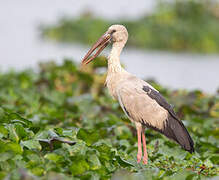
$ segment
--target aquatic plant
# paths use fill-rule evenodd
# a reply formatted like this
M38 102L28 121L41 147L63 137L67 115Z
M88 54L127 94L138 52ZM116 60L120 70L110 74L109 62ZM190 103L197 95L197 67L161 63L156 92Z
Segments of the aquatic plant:
M149 158L149 165L136 164L137 145L135 128L125 116L118 103L111 98L104 87L104 74L99 70L106 67L105 57L99 57L96 61L82 69L70 59L66 59L60 66L52 62L40 64L40 72L29 70L14 72L13 71L0 73L0 172L0 179L40 179L124 179L203 179L218 176L219 153L218 148L219 128L219 94L209 95L197 90L190 92L183 90L171 90L163 87L155 82L151 82L167 98L170 103L175 104L176 110L191 134L195 142L195 154L190 154L183 150L177 145L154 131L146 130Z

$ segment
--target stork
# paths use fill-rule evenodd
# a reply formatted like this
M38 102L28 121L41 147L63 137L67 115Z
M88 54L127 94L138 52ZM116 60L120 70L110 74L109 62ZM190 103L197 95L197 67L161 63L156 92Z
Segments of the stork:
M124 25L111 25L108 29L91 48L82 60L82 64L87 64L100 54L103 49L110 43L112 42L112 49L108 58L108 70L107 75L106 82L109 92L119 103L124 112L131 121L135 124L137 131L138 146L137 161L138 163L141 162L142 156L142 147L141 143L142 141L144 154L143 157L143 164L148 164L148 156L146 146L145 127L151 128L163 134L170 139L173 140L181 146L185 150L190 152L190 153L194 152L194 144L192 139L190 135L180 119L177 116L172 107L156 89L146 82L129 73L121 66L120 61L120 54L128 39L128 32ZM93 56L92 53L97 49L96 53Z

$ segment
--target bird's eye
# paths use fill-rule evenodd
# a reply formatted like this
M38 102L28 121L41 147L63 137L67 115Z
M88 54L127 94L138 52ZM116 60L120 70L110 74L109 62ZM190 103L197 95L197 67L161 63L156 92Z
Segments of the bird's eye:
M116 30L112 30L111 33L112 35L115 31L116 33Z

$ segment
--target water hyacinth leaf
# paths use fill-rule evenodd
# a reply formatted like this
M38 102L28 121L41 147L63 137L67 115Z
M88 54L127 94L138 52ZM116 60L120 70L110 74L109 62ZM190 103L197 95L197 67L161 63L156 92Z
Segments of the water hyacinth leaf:
M110 153L111 151L111 147L104 142L103 141L99 141L93 145L99 152Z
M7 116L9 120L13 123L16 123L17 122L22 124L27 127L31 127L32 126L32 122L27 119L26 119L22 117L17 113L8 113Z
M7 160L12 158L13 156L13 154L8 152L4 152L6 153L0 153L0 162L7 161Z
M26 128L21 124L20 123L17 123L13 124L15 130L20 140L21 139L26 139L33 138L34 134L33 132Z
M17 133L13 124L10 124L8 127L9 135L9 139L10 139L15 142L18 142L19 141L19 137Z
M72 165L70 166L70 170L73 176L74 175L79 175L83 173L88 170L89 170L89 166L90 167L86 160L82 157L78 157L76 158L72 161Z
M50 160L54 162L54 163L58 163L64 160L64 158L60 155L53 153L49 153L44 156L45 158Z
M213 155L210 159L213 163L218 165L219 163L219 155Z
M1 170L0 175L0 179L4 179L6 177L7 173L6 172L2 172Z
M4 138L2 137L6 138L8 134L8 132L7 128L2 125L0 125L0 138Z
M34 175L41 176L44 174L44 169L40 167L36 167L32 169L31 170L31 171Z
M81 128L78 132L77 134L77 138L80 139L81 139L86 142L88 146L92 145L95 141L96 143L100 137L100 135L97 131L91 130L86 130Z
M134 165L127 161L123 159L119 156L115 156L115 157L120 165L123 167L131 167L129 166L133 167Z
M0 98L0 120L0 174L5 178L10 176L10 178L19 179L21 174L27 178L26 173L35 178L46 179L111 179L115 178L114 173L121 172L121 169L125 169L125 173L121 173L120 179L174 179L192 179L217 178L218 174L218 146L218 127L218 118L210 113L215 109L214 105L218 104L218 95L209 95L203 92L195 91L191 93L186 90L169 90L154 82L153 83L174 107L188 129L195 143L195 153L191 154L181 149L180 146L161 135L149 129L145 130L149 160L149 165L144 165L136 162L137 148L136 128L132 125L128 119L124 119L124 114L118 103L111 98L103 84L102 80L96 78L99 72L106 72L98 69L102 64L101 58L97 65L90 64L89 68L83 71L93 79L92 84L87 85L87 80L82 80L78 77L81 71L79 67L74 68L75 65L70 62L58 65L54 63L49 63L37 72L8 72L0 73L0 85L1 89ZM16 112L22 117L30 120L34 123L29 127L22 121L14 121L8 118L19 118L17 115L7 116ZM93 97L93 87L100 88Z
M88 149L88 147L87 147L85 142L81 140L78 140L74 146L71 146L67 144L62 144L64 145L62 146L66 148L70 155L71 156L76 156L81 155L79 156L83 155L83 157L86 153Z
M75 138L78 131L78 128L73 127L69 130L63 130L63 131L62 135L66 137Z
M52 130L48 130L48 133L49 137L53 138L54 137L60 137Z
M114 158L113 153L111 151L111 147L106 144L107 143L102 142L98 142L96 143L92 146L96 149L97 149L101 156L99 157L103 160L109 161L109 160Z
M40 131L36 134L35 138L38 139L50 139L54 137L59 137L57 133L54 133L56 132L51 129L48 130Z
M33 162L34 165L38 164L42 164L43 162L43 160L41 156L38 156L38 154L32 151L24 151L24 152L26 156L25 156L29 161L27 162Z
M8 143L6 143L4 148L6 152L11 152L15 154L22 154L23 153L23 149L19 144L12 142Z
M40 141L35 140L31 139L33 140L21 141L20 143L23 147L27 147L28 149L32 149L39 150L39 152L42 148L39 142Z
M101 168L101 164L97 155L93 154L88 156L88 160L90 165L90 169L92 170L96 170Z

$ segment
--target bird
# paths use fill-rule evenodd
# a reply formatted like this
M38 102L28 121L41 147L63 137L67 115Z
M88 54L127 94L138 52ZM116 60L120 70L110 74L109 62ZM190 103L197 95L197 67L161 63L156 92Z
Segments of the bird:
M117 24L111 25L108 29L97 41L90 49L87 53L82 60L82 65L86 65L96 58L103 50L108 44L112 43L112 48L108 58L107 59L108 63L108 67L106 81L105 83L108 89L111 96L118 101L122 109L131 122L135 124L137 132L138 149L137 154L137 163L143 161L143 165L148 163L148 156L147 152L145 132L145 128L150 128L163 134L163 135L179 144L183 149L191 153L195 152L194 151L194 143L189 133L183 123L174 111L173 107L168 103L158 90L157 90L145 81L133 75L128 72L121 66L120 61L120 55L128 39L128 32L125 26ZM142 154L142 147L143 145L143 152ZM141 156L144 152L143 158Z

